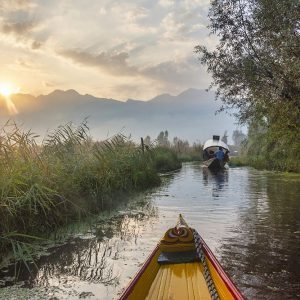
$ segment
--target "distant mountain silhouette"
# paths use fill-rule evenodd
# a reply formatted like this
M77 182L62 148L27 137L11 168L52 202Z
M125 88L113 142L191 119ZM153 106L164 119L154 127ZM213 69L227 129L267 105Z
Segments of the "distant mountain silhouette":
M12 99L20 113L11 117L5 108L4 101L0 101L0 112L1 124L11 119L38 134L44 135L46 131L55 129L57 126L71 121L78 124L87 118L93 137L102 139L120 132L132 136L136 141L139 137L149 135L155 139L161 130L168 130L171 138L175 136L191 141L203 141L209 138L214 134L223 134L227 129L230 136L235 127L233 118L224 113L215 115L215 111L219 108L220 104L214 100L214 93L196 89L189 89L176 96L162 94L148 101L144 101L129 99L125 102L112 99L98 98L88 94L82 95L74 90L61 91L56 90L49 94L36 97L24 94L13 95Z

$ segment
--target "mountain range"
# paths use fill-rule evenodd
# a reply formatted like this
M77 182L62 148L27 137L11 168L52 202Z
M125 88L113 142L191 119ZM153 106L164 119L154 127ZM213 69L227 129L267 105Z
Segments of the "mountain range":
M13 120L25 129L30 129L43 137L47 131L55 129L58 125L62 125L71 122L78 124L87 118L92 136L97 139L103 139L120 132L126 135L131 135L134 140L150 135L152 139L156 138L160 131L168 130L171 140L174 136L194 142L203 142L214 134L222 135L226 129L230 137L236 127L234 118L225 113L215 114L221 104L215 98L215 93L196 89L189 89L176 96L163 94L147 101L129 99L125 102L112 99L98 98L88 94L82 95L74 90L56 90L47 95L34 96L26 94L15 94L10 97L19 112L15 115L9 115L4 99L0 100L0 121L1 125L9 119Z

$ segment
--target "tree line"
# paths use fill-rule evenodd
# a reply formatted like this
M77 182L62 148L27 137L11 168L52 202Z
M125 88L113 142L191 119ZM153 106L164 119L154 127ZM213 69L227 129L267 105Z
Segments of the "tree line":
M169 134L168 130L160 132L156 138L157 139L152 139L148 134L143 140L144 145L149 148L154 147L154 146L164 148L168 148L175 152L178 158L182 161L187 161L202 160L202 155L203 145L199 142L195 142L190 144L188 140L180 138L176 136L171 140L169 138Z
M143 143L148 149L154 146L156 146L164 148L168 148L174 151L179 158L179 159L183 161L202 160L203 148L203 144L200 142L195 142L190 144L188 140L180 138L176 136L171 140L169 138L169 134L168 130L160 132L156 138L157 139L153 139L148 135L143 138ZM234 145L238 148L244 143L247 137L241 130L237 129L233 131L232 138ZM221 140L227 144L228 144L228 133L226 129L221 139Z

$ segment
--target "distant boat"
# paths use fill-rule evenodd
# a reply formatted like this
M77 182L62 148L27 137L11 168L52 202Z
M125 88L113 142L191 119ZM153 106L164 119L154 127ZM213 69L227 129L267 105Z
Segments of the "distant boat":
M137 300L150 299L154 300L163 299L181 300L188 299L198 300L203 299L225 300L233 299L240 300L244 299L240 292L225 272L207 245L195 229L189 227L181 215L180 215L176 226L168 230L148 258L121 296L119 300Z
M206 141L203 147L203 160L204 158L203 165L205 166L212 170L216 170L223 169L225 165L229 158L228 159L229 148L227 144L220 140L220 136L214 135L213 138ZM214 154L219 148L220 146L224 152L225 156L223 160L220 160L215 157Z

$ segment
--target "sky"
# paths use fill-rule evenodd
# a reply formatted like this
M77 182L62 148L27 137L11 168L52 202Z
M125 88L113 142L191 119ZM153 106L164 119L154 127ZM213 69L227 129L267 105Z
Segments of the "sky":
M56 89L75 89L80 93L121 100L131 99L147 100L159 94L166 93L176 95L189 88L207 89L211 80L194 51L194 47L199 44L205 45L211 49L216 45L216 41L209 34L207 17L209 0L100 0L0 0L0 83L10 83L21 92L34 95L47 94Z

